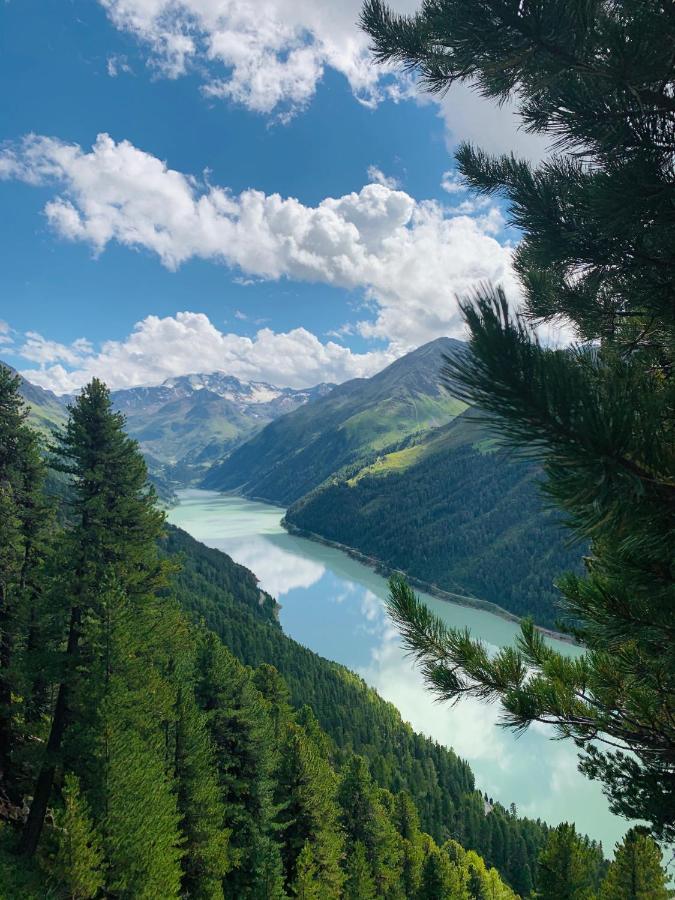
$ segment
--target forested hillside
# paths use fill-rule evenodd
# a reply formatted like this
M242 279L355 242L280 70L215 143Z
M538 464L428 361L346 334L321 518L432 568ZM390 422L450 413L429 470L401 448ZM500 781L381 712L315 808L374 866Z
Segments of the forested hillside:
M545 509L536 467L497 447L469 410L449 424L430 433L414 444L375 456L364 465L341 471L291 506L285 520L298 529L356 549L382 562L390 570L398 569L444 590L489 601L519 616L532 615L540 625L554 626L558 612L554 580L562 571L580 571L583 548L566 543L567 535L556 516Z
M371 378L351 380L338 386L328 395L277 420L209 471L203 483L205 487L220 490L241 490L248 495L287 505L314 488L337 470L410 435L417 434L450 421L466 407L441 388L439 376L445 353L462 352L462 342L440 337L399 359Z
M68 476L68 514L58 527L54 503L43 487L47 473L37 434L28 427L16 377L0 368L0 459L2 628L0 686L0 898L93 897L147 898L393 898L415 897L510 898L528 895L539 876L539 856L555 850L562 834L486 801L474 788L471 771L454 753L413 732L395 711L353 674L286 639L276 621L274 600L260 590L253 574L173 528L162 538L163 518L146 486L147 470L104 386L95 379L74 402L66 428L58 434L49 463ZM572 832L566 843L585 860L585 879L597 885L606 869L600 849ZM502 875L489 866L501 861Z

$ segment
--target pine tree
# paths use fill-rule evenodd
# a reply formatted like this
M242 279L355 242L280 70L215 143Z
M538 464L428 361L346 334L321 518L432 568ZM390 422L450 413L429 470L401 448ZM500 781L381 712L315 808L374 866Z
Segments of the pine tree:
M300 900L320 900L324 896L323 889L317 877L317 872L310 842L306 842L297 859L296 872L292 887L292 895Z
M148 489L146 467L135 442L125 436L123 416L113 412L109 390L95 378L82 392L72 406L66 429L56 437L53 465L71 477L73 495L71 514L73 525L66 532L63 544L63 569L58 591L66 599L68 620L65 652L60 657L61 676L49 735L28 818L23 830L20 847L24 853L32 856L38 844L55 776L61 757L67 728L76 731L80 723L73 705L91 667L103 672L101 649L81 644L83 628L90 628L95 635L105 632L107 585L113 584L130 608L141 608L165 582L166 567L158 558L157 539L161 533L164 517L156 507L154 493ZM91 712L91 704L84 704L80 711Z
M671 5L652 0L593 3L565 0L542 3L506 3L501 0L425 0L417 16L397 16L380 0L366 0L361 17L379 61L394 61L420 73L423 85L436 92L466 80L497 102L515 99L525 129L550 137L554 153L537 167L513 155L494 158L473 146L461 145L456 158L468 187L507 199L511 221L523 234L513 260L525 296L518 315L511 316L504 291L487 286L462 304L470 335L470 353L448 360L446 382L454 394L482 408L502 438L544 464L547 494L562 509L577 538L591 544L586 577L564 576L558 583L564 600L563 623L588 649L574 661L556 653L530 624L524 624L519 647L489 658L477 642L429 617L398 578L392 584L391 608L408 644L423 662L430 686L443 699L469 694L503 703L507 722L519 730L534 721L550 723L582 749L582 771L602 782L614 812L650 822L655 835L670 841L675 834L674 698L675 692L672 513L675 484L674 350L675 346L675 182L672 177L675 148L672 45L675 40L675 14ZM582 344L569 350L553 350L540 345L530 325L554 321L566 324Z
M188 727L181 721L176 686L166 670L189 639L187 624L170 604L147 596L144 603L132 604L120 589L111 585L101 599L104 627L93 629L83 626L83 642L87 648L100 648L90 672L87 689L76 685L72 693L73 707L78 713L79 726L68 737L68 753L91 785L92 804L102 836L106 865L106 889L112 893L142 898L179 896L183 877L196 887L203 886L198 874L212 874L205 864L211 862L212 808L207 807L205 824L193 803L203 795L201 746L191 745L197 754L194 763L186 763L176 745L177 734ZM194 797L186 795L188 786L196 792ZM201 824L208 825L205 835L200 830ZM207 799L212 801L207 780Z
M381 803L364 759L355 755L348 761L343 770L337 796L341 812L341 820L350 849L360 842L365 847L367 859L371 867L378 896L385 897L397 894L401 881L401 839Z
M107 808L102 827L105 853L109 869L106 880L108 889L114 894L141 900L156 900L159 896L168 900L180 897L181 880L180 817L171 779L167 775L164 764L163 747L145 742L134 728L128 729L123 725L125 708L134 701L121 686L119 695L113 685L109 702L112 724L107 745L106 779L109 785L106 794Z
M616 843L615 858L611 863L599 893L600 900L668 900L672 895L667 886L668 878L662 866L662 852L654 840L640 828L631 828L622 841Z
M327 761L322 757L313 741L307 738L299 726L289 722L281 748L277 790L280 809L278 820L283 836L282 858L289 888L297 880L300 855L307 845L311 853L313 877L324 898L339 897L343 879L340 864L343 848L343 841L338 822L338 808L335 801L335 777Z
M20 697L24 697L26 705L31 703L31 685L23 682L23 661L31 627L35 627L35 607L41 588L41 568L47 547L51 516L50 508L43 495L45 468L41 455L38 435L27 424L28 409L20 393L20 378L0 364L0 792L15 801L21 791L16 763L12 757L23 737L17 729L17 720L27 716L26 707L19 716L17 706Z
M427 853L422 870L421 884L418 896L420 900L449 900L450 897L455 897L452 893L452 866L447 856L434 846Z
M597 852L578 836L573 824L563 823L550 832L548 840L539 858L538 895L543 900L592 900L595 894L595 877L597 869Z
M395 826L402 840L401 874L402 884L406 897L414 897L420 884L423 860L422 834L420 829L418 813L411 796L407 791L402 791L395 798L393 818Z
M178 788L178 808L181 815L181 829L184 839L184 887L189 896L198 900L223 900L222 880L229 868L228 847L229 834L224 825L225 812L218 781L215 757L208 732L204 714L197 708L188 675L184 673L178 688L174 772Z
M58 848L52 871L55 883L66 891L70 900L87 900L96 896L103 886L102 863L102 854L100 838L93 827L87 803L80 791L78 780L72 773L66 773L64 780L63 792L64 808L57 822Z
M272 891L278 889L279 851L272 840L276 810L273 801L274 782L273 769L275 755L272 724L269 717L269 707L254 685L251 675L220 642L212 632L202 634L197 651L197 672L196 697L198 704L206 713L208 729L215 749L219 783L224 807L224 823L231 833L230 850L234 864L226 879L226 894L227 898L250 897L276 896Z
M353 845L347 858L346 869L346 879L344 889L344 900L376 900L377 894L371 868L368 861L364 844L357 840Z

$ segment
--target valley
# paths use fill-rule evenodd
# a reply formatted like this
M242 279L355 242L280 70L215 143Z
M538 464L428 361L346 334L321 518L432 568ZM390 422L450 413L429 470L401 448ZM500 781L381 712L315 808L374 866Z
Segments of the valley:
M196 489L179 492L179 502L169 513L170 521L203 543L223 551L256 574L261 588L280 602L279 619L285 633L304 646L359 673L384 699L392 702L414 729L450 747L471 765L478 788L507 806L514 801L520 814L554 824L565 820L576 821L578 828L610 848L625 830L625 823L610 814L599 786L586 780L576 770L575 748L550 741L550 733L536 727L519 737L496 726L497 710L472 701L441 707L433 702L411 660L406 658L381 604L387 593L387 580L339 550L286 533L281 524L282 509L258 502ZM423 595L428 606L448 624L469 629L490 647L512 644L518 626L490 613ZM554 640L551 645L574 658L581 650Z

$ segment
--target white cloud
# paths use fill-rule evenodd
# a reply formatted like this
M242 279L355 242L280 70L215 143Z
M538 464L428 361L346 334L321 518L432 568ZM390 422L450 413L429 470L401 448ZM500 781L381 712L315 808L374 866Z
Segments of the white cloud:
M386 176L380 168L374 165L370 165L367 170L367 175L371 182L379 184L393 190L400 188L400 182L394 176Z
M451 170L443 172L441 183L442 189L448 193L453 194L466 192L467 188L458 172Z
M497 207L452 213L434 201L417 201L405 192L380 184L368 184L359 192L325 200L311 208L294 199L250 189L238 194L171 169L162 161L124 141L118 143L100 134L90 152L49 137L31 136L0 154L0 174L35 184L55 182L63 190L44 206L49 225L63 238L86 242L99 254L111 242L154 252L170 270L191 258L209 259L237 269L244 275L269 280L286 278L363 291L372 316L357 326L362 336L390 341L392 352L398 354L440 335L460 336L464 330L456 299L483 281L503 283L515 298L517 289L511 266L512 249L495 238L503 224Z
M135 35L148 48L150 65L169 77L176 78L191 68L198 68L204 74L203 90L209 96L226 98L263 114L282 111L288 114L302 108L311 100L327 66L345 75L353 92L362 102L373 103L383 94L379 83L383 72L370 65L367 37L356 26L360 10L360 0L350 0L337 4L329 0L100 0L114 25ZM415 8L411 1L402 8Z
M479 95L469 83L456 84L439 100L434 98L432 102L438 102L440 114L446 125L446 141L449 149L453 149L461 141L472 142L488 152L497 154L513 152L517 155L536 163L546 156L551 139L545 136L529 134L520 127L520 121L515 103L509 102L500 105Z
M132 33L148 51L148 63L158 72L175 79L189 70L197 71L203 79L202 90L207 97L228 99L253 111L285 120L310 103L327 67L344 75L358 101L372 106L385 98L437 103L447 127L448 145L453 147L461 140L476 141L490 151L507 152L513 149L534 160L543 157L547 141L519 130L513 104L500 106L477 95L469 85L457 85L442 99L419 92L408 74L373 64L368 48L369 39L357 26L363 0L224 0L99 0L116 28ZM391 4L397 12L412 13L419 7L419 0L394 0Z
M113 78L117 77L120 74L132 74L132 69L125 55L112 54L107 59L107 64L106 66L108 75Z
M72 392L95 376L102 378L113 389L145 384L157 384L170 377L192 373L221 370L245 380L262 380L283 386L304 387L324 381L341 382L350 378L371 375L395 359L393 351L376 351L358 354L333 342L323 343L303 327L284 333L276 333L267 328L260 329L253 338L219 331L203 313L181 312L174 317L149 316L137 324L131 334L123 341L107 341L96 351L88 341L81 339L68 346L48 340L31 331L18 352L24 358L39 364L40 368L24 370L22 374L31 382L59 393Z

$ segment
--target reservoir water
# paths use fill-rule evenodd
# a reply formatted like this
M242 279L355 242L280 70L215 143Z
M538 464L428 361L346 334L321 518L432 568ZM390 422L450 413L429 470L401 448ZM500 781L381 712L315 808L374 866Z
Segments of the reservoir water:
M179 492L179 504L169 512L169 520L209 546L221 549L254 572L263 588L279 600L281 625L287 634L318 653L354 669L386 699L394 704L414 728L451 747L471 764L478 788L506 806L514 801L520 814L554 823L572 820L580 831L602 842L608 855L629 824L611 814L598 784L590 782L577 772L576 752L569 742L551 740L552 732L543 726L533 726L520 737L498 726L498 708L467 699L452 707L433 702L411 660L406 657L382 604L387 592L387 581L343 552L287 533L280 524L284 512L278 507L198 489ZM494 648L514 642L518 626L495 615L422 595L430 607L450 626L469 627L472 633ZM564 653L580 653L577 647L554 641Z

